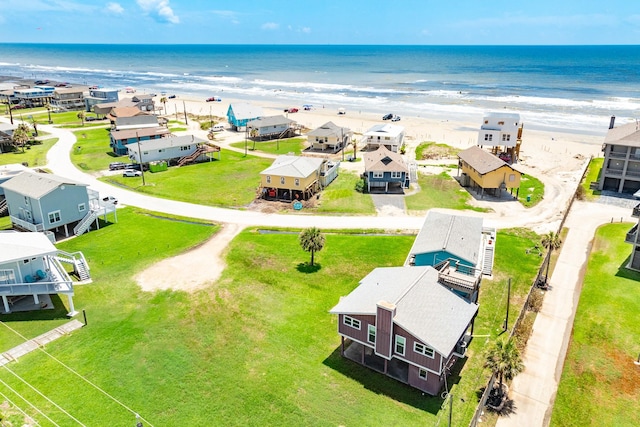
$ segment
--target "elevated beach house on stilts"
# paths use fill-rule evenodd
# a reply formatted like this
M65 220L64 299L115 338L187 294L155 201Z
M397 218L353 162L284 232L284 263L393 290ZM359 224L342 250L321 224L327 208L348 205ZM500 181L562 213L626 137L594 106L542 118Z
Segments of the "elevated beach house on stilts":
M15 305L26 297L33 298L33 309L39 309L42 299L48 299L49 294L58 294L67 295L69 316L75 315L76 311L73 302L74 291L72 278L62 264L68 264L79 281L85 283L90 282L89 268L82 253L78 252L72 254L58 250L44 233L30 232L2 231L0 235L0 296L2 300L1 311L5 314L11 312Z
M233 131L245 131L247 130L246 126L249 121L258 119L264 116L264 113L262 107L253 105L248 103L237 103L233 104L230 104L227 111L227 120Z
M604 161L599 180L597 185L599 190L611 191L621 193L632 194L640 190L640 124L636 121L615 127L615 116L611 116L609 128L604 140L602 150L604 153Z
M360 143L367 151L376 150L379 146L383 145L392 152L398 152L404 141L405 131L404 127L397 125L385 123L387 124L376 124L364 133Z
M282 115L278 115L274 116L268 116L248 121L246 125L248 128L249 135L252 139L265 140L288 138L295 135L298 129L295 121L288 118Z
M79 235L90 229L91 225L99 226L98 218L102 217L105 222L108 214L112 212L117 222L116 208L114 204L101 200L98 192L88 188L88 185L55 175L28 171L21 173L1 184L5 196L11 222L15 229L34 232L51 232L57 237L68 237L72 234Z
M316 151L334 153L344 149L351 140L353 133L351 129L347 127L340 127L330 121L307 133L307 138L310 151Z
M220 155L220 150L218 146L209 145L206 140L200 138L193 135L184 135L143 141L138 144L132 144L128 145L128 156L133 162L145 164L150 162L165 161L170 165L182 166L186 164L201 161L213 160L209 157L209 153L218 152L218 159Z
M394 267L376 268L360 281L359 286L329 311L338 316L338 332L341 337L340 354L355 362L370 368L432 395L436 395L443 387L452 367L458 359L464 357L473 332L473 323L479 306L462 298L440 284L438 271L431 267Z
M410 183L409 170L401 154L390 151L387 147L381 144L377 150L363 153L365 169L364 175L367 182L367 187L369 192L377 190L381 191L402 194L404 188L408 188Z
M492 112L486 114L483 119L483 123L479 131L477 145L482 148L487 147L491 147L492 153L508 163L514 163L518 161L522 141L523 123L521 122L520 115L516 113Z
M515 169L509 164L492 154L477 146L473 146L458 153L459 160L458 165L458 177L459 181L463 187L471 187L478 190L481 198L484 196L485 190L490 190L493 195L497 197L501 196L503 190L508 190L513 196L513 189L516 189L515 199L518 197L522 173Z
M307 200L331 182L337 177L340 162L333 162L322 158L299 156L281 155L276 158L271 166L261 172L261 178L260 197L270 200L278 200L288 202L299 200Z

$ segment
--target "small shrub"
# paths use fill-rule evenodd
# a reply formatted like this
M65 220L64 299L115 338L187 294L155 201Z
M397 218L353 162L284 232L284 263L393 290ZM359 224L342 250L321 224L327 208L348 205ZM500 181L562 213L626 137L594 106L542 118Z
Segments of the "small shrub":
M355 186L355 190L360 193L365 193L366 191L366 183L364 178L360 178L356 183Z
M519 323L514 332L514 337L518 348L522 353L526 347L529 338L532 332L535 315L529 314L525 315L521 322Z
M582 186L578 186L576 192L575 197L576 195L576 199L582 201L586 199L586 192L584 187Z
M544 292L540 290L536 289L531 293L528 303L527 310L537 313L540 311L544 298Z

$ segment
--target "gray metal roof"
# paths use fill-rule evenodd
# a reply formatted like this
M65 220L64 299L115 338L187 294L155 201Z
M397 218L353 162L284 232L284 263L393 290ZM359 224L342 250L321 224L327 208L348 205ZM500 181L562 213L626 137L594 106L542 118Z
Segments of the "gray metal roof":
M257 118L262 117L264 113L262 107L253 105L248 103L235 103L230 106L236 119L240 120Z
M365 167L365 172L373 171L382 172L408 172L408 168L404 161L401 154L390 151L384 145L380 145L377 150L369 152L364 152L363 155Z
M396 137L404 132L404 127L402 126L386 123L381 124L377 124L373 126L365 132L364 136L385 136Z
M482 239L483 218L479 217L452 215L431 210L427 215L424 223L414 242L410 251L410 255L434 252L443 250L448 252L477 266L480 254Z
M185 146L193 144L199 144L207 141L194 135L184 135L182 136L178 136L163 138L141 141L140 144L141 149L145 150L162 149L166 148L175 147Z
M114 130L110 131L111 136L116 140L128 139L137 137L141 137L157 135L165 135L170 134L170 130L164 127L157 126L159 127L148 128L134 129L119 130L119 131Z
M291 124L296 122L282 115L273 116L262 117L258 119L251 120L247 123L248 127L253 128L259 128L268 126L287 125Z
M609 129L604 141L605 144L611 144L635 147L640 147L640 125L637 121Z
M300 178L306 178L320 169L325 160L320 158L283 155L282 155L276 158L271 166L261 172L261 175L272 175L293 177Z
M383 301L396 305L394 323L406 330L419 340L434 348L437 352L446 356L451 352L477 312L478 305L466 301L438 283L438 272L431 267L386 267L375 269L362 279L359 286L329 311L334 314L375 315L378 303Z
M3 188L31 198L38 199L58 188L64 185L71 185L88 187L88 185L59 176L45 173L37 173L25 171L1 184Z
M348 135L352 133L351 129L347 127L340 127L330 121L321 126L307 133L307 136L322 137L340 137Z
M5 263L40 256L57 253L57 250L50 240L44 233L34 232L21 232L7 231L5 232L0 232L0 263Z
M116 129L123 126L147 126L151 125L158 126L158 120L155 115L139 114L141 115L122 117L116 117L115 123Z
M474 169L481 175L491 172L500 168L501 167L506 166L519 173L521 173L499 158L477 146L473 146L458 153L458 157Z

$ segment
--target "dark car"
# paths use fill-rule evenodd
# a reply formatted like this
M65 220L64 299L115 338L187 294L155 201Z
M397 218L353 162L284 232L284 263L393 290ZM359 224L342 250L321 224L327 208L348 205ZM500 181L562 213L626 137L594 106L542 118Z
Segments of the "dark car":
M300 110L297 108L293 107L291 108L285 109L284 112L287 113L296 113Z
M393 117L393 115L394 114L390 113L385 115L381 118L384 120L391 120Z
M141 171L144 167L144 171L148 171L149 167L145 164L143 167L140 163L132 163L130 164L126 164L126 169Z
M170 95L169 94L168 99L175 99L176 97L176 95L174 94Z
M109 164L109 170L121 170L127 168L128 164L121 162L113 162Z
M50 81L48 80L36 80L34 83L34 84L39 85L45 85L50 83Z

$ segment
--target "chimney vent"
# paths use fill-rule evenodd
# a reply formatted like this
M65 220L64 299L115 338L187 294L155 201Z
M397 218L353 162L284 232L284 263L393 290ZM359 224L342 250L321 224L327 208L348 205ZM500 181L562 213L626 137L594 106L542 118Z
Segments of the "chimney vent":
M613 129L614 128L615 120L615 116L611 116L610 122L609 129Z

